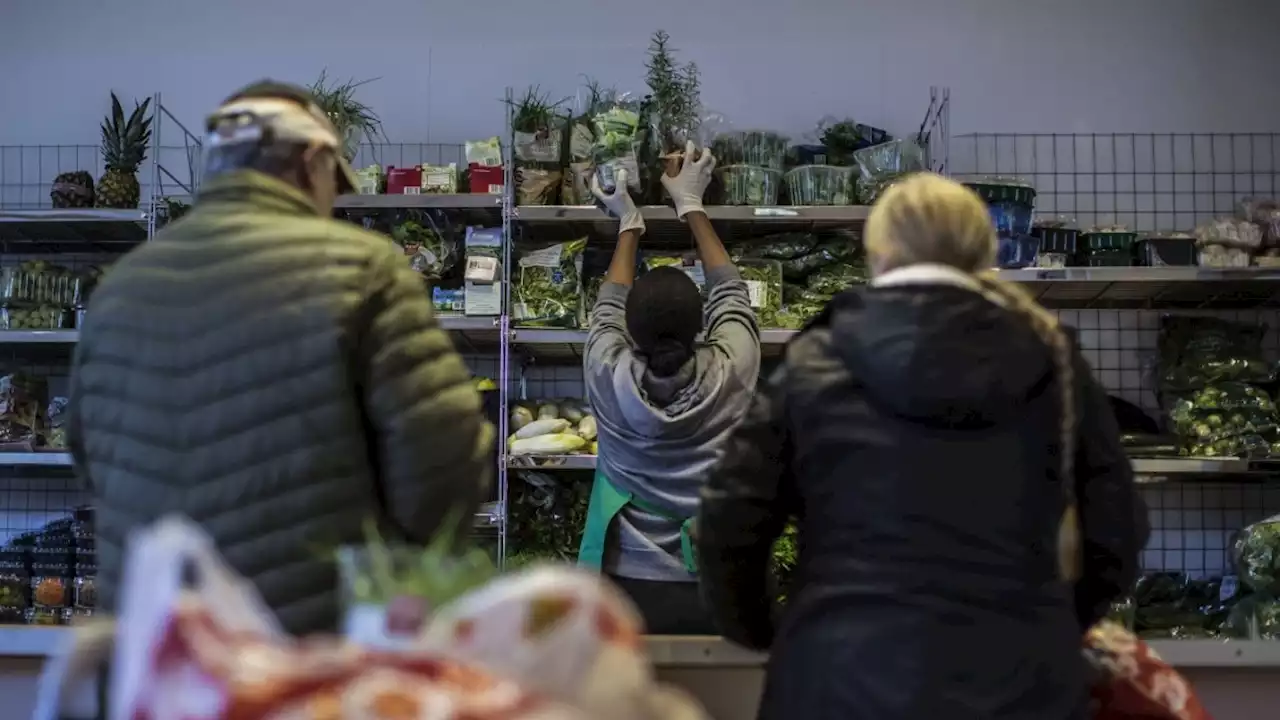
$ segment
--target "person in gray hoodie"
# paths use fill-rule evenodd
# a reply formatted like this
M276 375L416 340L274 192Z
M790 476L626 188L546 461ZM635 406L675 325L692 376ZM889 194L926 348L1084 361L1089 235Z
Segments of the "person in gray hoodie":
M677 268L663 268L635 277L637 247L646 224L626 190L625 170L619 173L616 190L606 194L593 179L593 193L620 224L617 246L592 314L584 358L586 392L598 422L599 456L579 560L581 565L599 569L631 596L642 612L649 631L656 634L705 634L713 632L712 622L700 599L690 529L697 512L702 481L717 462L720 448L749 407L760 369L760 338L748 290L703 209L702 198L715 168L714 156L689 144L675 174L669 169L662 179L680 217L691 229L704 272L707 294L705 308L696 283Z

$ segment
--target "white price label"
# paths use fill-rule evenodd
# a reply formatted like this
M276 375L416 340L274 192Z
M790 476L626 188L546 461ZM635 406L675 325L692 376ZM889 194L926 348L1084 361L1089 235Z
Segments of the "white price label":
M465 273L465 279L469 281L488 284L494 282L497 276L498 262L496 258L483 256L467 257Z
M403 189L403 194L408 195L421 195L421 186L405 186Z
M745 281L748 291L750 307L758 309L765 307L767 296L767 284L762 281L750 281Z
M495 195L502 195L504 186L501 184L490 184L488 187L488 193Z

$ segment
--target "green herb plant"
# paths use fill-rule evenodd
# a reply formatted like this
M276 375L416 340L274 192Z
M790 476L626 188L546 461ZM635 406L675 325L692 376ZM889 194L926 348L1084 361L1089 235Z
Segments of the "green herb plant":
M645 100L642 115L648 119L647 133L643 139L641 153L644 169L646 192L649 202L661 202L662 190L659 180L664 170L663 163L669 155L682 152L687 139L695 139L700 125L701 109L699 69L695 63L680 64L677 60L667 32L658 29L651 37L646 64L646 83L650 91Z
M845 166L854 164L853 154L862 138L856 123L851 118L827 125L822 131L820 141L826 150L828 164L839 166Z
M540 86L535 85L528 88L518 100L511 101L513 106L513 129L517 132L535 134L551 129L564 114L564 109L570 98L551 101L549 93L541 90Z
M357 601L382 605L397 597L410 596L425 599L431 608L439 608L484 585L494 578L498 571L490 555L478 546L467 547L458 540L466 534L458 531L461 526L458 513L451 513L424 549L386 545L372 520L366 524L366 572L356 581L355 594Z
M330 81L326 71L322 71L318 79L307 88L335 127L344 144L344 153L348 161L353 161L361 142L372 142L385 136L380 118L369 106L356 99L356 91L377 78L358 81L350 80L343 82Z

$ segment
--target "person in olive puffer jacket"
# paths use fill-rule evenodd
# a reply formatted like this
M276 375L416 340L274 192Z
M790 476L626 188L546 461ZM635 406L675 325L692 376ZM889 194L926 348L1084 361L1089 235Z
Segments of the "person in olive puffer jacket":
M81 333L71 381L72 418L68 433L77 474L90 487L96 510L101 606L111 612L118 592L124 544L131 529L177 512L203 525L233 569L251 581L288 631L298 634L335 630L339 620L339 586L332 551L340 545L363 542L365 524L374 519L385 538L425 543L447 519L469 520L487 491L493 435L466 367L436 320L423 282L388 238L331 218L335 195L354 189L354 178L332 124L302 88L264 81L231 96L208 121L204 180L191 211L115 264L94 292Z

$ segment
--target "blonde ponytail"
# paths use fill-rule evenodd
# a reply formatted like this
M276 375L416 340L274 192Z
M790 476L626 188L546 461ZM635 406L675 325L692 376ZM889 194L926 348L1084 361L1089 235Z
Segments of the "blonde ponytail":
M872 210L864 230L864 241L872 271L880 274L901 267L925 263L946 265L975 277L985 297L1026 319L1030 326L1051 351L1060 398L1059 449L1059 474L1066 506L1059 523L1057 545L1059 574L1068 583L1079 579L1082 572L1082 539L1075 487L1074 467L1078 416L1073 347L1055 317L1019 286L1000 281L990 269L995 263L997 240L988 210L980 198L968 187L931 173L919 173L891 187Z

